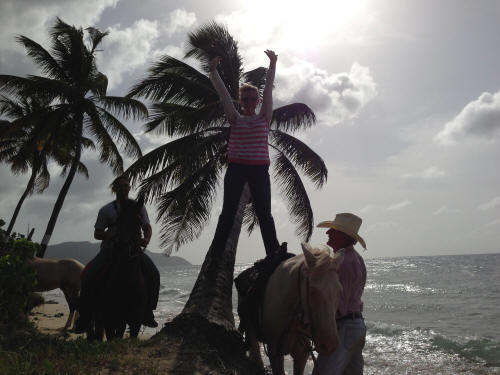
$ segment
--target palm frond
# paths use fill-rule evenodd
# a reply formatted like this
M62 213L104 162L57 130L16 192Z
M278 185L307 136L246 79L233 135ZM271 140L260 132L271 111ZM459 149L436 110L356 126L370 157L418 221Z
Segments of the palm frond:
M315 123L316 119L314 112L305 104L301 103L294 103L280 107L273 110L273 117L271 123L271 128L288 132L311 127Z
M221 61L219 65L219 73L226 86L232 98L238 98L238 94L240 79L242 75L242 59L238 51L238 44L230 34L226 27L215 22L210 22L188 35L188 50L184 57L195 57L201 62L204 72L209 73L208 65L211 59L217 56L221 56Z
M272 130L270 133L270 144L288 157L293 164L299 167L303 173L310 178L317 188L321 188L327 180L328 170L322 158L307 145L298 139L288 134L278 130Z
M107 131L105 126L102 122L97 109L92 103L88 102L85 111L87 115L84 120L85 129L96 139L98 146L99 154L99 160L104 163L107 163L112 169L115 175L123 173L123 160L111 136Z
M91 43L90 48L91 46L90 52L93 53L101 42L103 38L109 34L108 30L107 32L102 32L98 29L93 27L89 27L85 29L89 33Z
M144 119L148 117L148 111L145 105L141 102L137 100L128 97L107 96L95 99L99 102L102 107L113 112L126 119L131 118L131 117L135 120L139 120Z
M136 139L132 133L125 127L125 125L107 111L99 107L96 107L102 122L108 132L123 148L126 154L134 159L136 159L142 156L142 152L138 143Z
M218 97L208 77L186 63L167 55L160 58L149 70L149 74L146 79L139 82L133 86L127 95L129 97L144 97L150 99L155 102L162 102L166 101L188 105L205 105L211 102L218 101Z
M311 236L313 228L313 213L308 196L300 176L290 160L286 157L284 153L278 153L274 159L273 163L274 167L274 176L281 191L281 195L286 201L288 210L293 222L297 225L296 234L301 237L307 242Z
M222 126L226 121L220 104L215 102L210 105L202 106L197 107L171 103L158 103L153 105L150 113L150 121L144 125L146 132L154 131L157 134L165 134L169 136L183 136L191 133L196 132L216 126Z
M17 42L25 46L25 48L29 57L31 57L40 68L41 68L42 72L46 74L51 78L59 80L65 80L66 78L65 73L51 54L44 48L39 44L32 40L26 37L21 35L16 38Z
M242 77L244 82L252 85L258 88L260 93L261 92L262 92L264 88L267 71L267 68L262 67L258 67L258 68L252 70L244 73Z
M210 215L211 208L216 191L217 183L219 176L216 160L211 160L204 166L191 176L175 189L170 191L158 199L158 216L157 221L162 221L161 233L160 240L166 254L170 254L182 245L199 237L204 226Z
M219 165L225 164L225 158L227 151L225 146L227 141L222 134L214 134L201 138L199 141L194 139L190 147L184 139L183 143L192 151L188 153L185 152L172 160L168 165L158 172L150 175L148 178L144 179L140 185L140 195L145 197L146 200L152 200L156 197L166 194L168 190L184 181L197 171L210 160L217 160Z
M242 223L244 227L246 227L248 235L252 233L255 228L259 226L258 219L255 208L251 197L250 200L246 205L244 211L243 217L243 221Z
M39 194L43 192L49 185L50 181L50 174L48 170L47 163L46 159L45 161L40 163L40 168L38 172L36 180L34 186L35 191Z
M227 128L215 128L192 134L176 139L157 148L151 151L132 164L125 173L130 179L132 184L143 180L149 175L151 176L155 174L161 169L167 168L172 164L178 162L183 164L183 169L189 171L184 174L186 174L197 169L208 160L214 158L221 153L225 154L226 151L225 146L227 142L228 132ZM190 149L190 153L185 151ZM222 147L223 151L219 151Z

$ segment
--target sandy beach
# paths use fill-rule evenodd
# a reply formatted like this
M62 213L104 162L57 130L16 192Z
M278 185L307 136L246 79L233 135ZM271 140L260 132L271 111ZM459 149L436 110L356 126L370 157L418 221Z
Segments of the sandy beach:
M54 335L67 336L71 339L75 339L78 337L84 337L84 334L76 334L71 331L71 325L69 330L65 332L62 330L66 323L69 313L69 307L65 304L59 303L56 301L47 301L47 302L33 309L30 314L30 321L34 322L41 333ZM154 333L152 330L141 330L139 334L138 338L142 340L146 340L152 337Z

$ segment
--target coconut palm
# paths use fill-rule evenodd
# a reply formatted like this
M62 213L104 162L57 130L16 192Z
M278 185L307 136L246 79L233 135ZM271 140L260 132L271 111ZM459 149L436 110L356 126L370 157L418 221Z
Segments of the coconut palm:
M0 89L17 98L25 96L34 96L44 98L51 104L51 116L58 119L58 123L67 129L66 137L73 139L72 144L72 160L65 180L52 211L42 242L41 250L39 255L43 256L68 191L79 166L82 150L87 142L85 136L91 137L95 142L96 148L99 152L100 161L109 165L115 174L121 173L123 169L123 160L118 149L116 142L122 145L126 154L134 158L141 156L141 151L135 139L125 126L113 113L126 117L141 118L147 116L147 110L142 103L127 97L106 96L108 78L97 69L95 54L100 43L107 34L93 28L87 28L87 37L82 29L69 25L58 18L50 30L51 49L47 50L34 41L24 36L19 36L16 40L25 47L27 53L41 69L44 75L22 77L6 75L0 75Z
M50 180L48 165L49 160L53 160L65 170L72 160L71 152L74 148L67 143L73 139L66 137L64 126L58 126L55 119L51 117L50 107L44 99L25 97L17 101L0 95L0 113L13 121L3 121L0 125L0 160L10 164L11 170L15 175L25 173L31 168L31 174L25 189L17 204L7 229L7 236L11 233L24 200L34 192L41 193L48 187ZM78 171L88 177L88 172L85 166L81 162ZM91 147L90 139L86 144Z
M209 218L217 187L227 163L227 147L230 131L219 98L208 77L208 63L214 56L220 56L219 73L234 101L238 104L238 91L241 83L246 82L255 85L262 91L265 84L266 69L261 67L244 73L237 44L226 28L216 23L209 23L189 35L189 49L184 58L194 58L199 62L200 70L172 56L162 56L149 70L149 75L133 87L128 95L132 97L143 97L152 101L150 120L145 126L147 132L169 135L173 140L155 149L133 163L126 172L131 178L133 183L141 181L138 192L148 200L156 202L161 229L161 240L165 250L169 254L183 244L198 237ZM326 181L327 169L322 159L305 144L289 133L312 126L315 121L315 115L306 104L294 103L275 109L271 125L269 144L274 156L271 165L274 169L274 177L287 203L292 220L297 223L297 234L306 240L311 236L313 225L313 214L307 194L299 172L305 173L319 188ZM234 327L231 303L232 283L237 243L243 220L250 231L258 224L250 201L249 191L245 189L232 233L220 258L213 257L214 249L210 248L188 302L181 315L196 315L230 329ZM216 269L216 280L207 276L208 269Z

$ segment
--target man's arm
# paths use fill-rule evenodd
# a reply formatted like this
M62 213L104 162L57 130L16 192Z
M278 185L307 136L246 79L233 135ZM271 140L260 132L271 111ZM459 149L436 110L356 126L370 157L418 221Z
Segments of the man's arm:
M147 224L143 226L143 234L144 236L142 240L141 238L141 244L143 247L147 247L151 239L152 233L152 228L150 224Z
M265 115L266 119L270 122L272 118L273 108L273 104L272 93L275 75L277 59L278 56L271 50L266 50L265 52L268 57L270 61L268 69L266 75L265 87L263 93L263 100L261 109L260 113Z
M221 59L220 57L214 57L210 62L209 67L210 75L210 79L216 91L223 106L225 114L228 120L229 121L233 121L237 118L238 114L234 105L231 97L219 74L218 75L217 67Z

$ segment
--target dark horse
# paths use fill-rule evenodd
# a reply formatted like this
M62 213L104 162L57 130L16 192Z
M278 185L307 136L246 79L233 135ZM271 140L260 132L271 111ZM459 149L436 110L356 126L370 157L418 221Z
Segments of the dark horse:
M131 337L137 337L147 305L147 285L142 272L140 258L143 252L140 246L141 232L141 225L140 214L143 202L129 199L120 204L120 208L116 225L117 229L117 234L113 241L112 254L112 260L106 269L102 287L96 292L92 323L87 335L88 339L102 339L104 329L108 340L115 338L122 338L128 323Z

